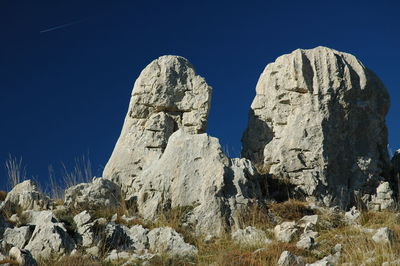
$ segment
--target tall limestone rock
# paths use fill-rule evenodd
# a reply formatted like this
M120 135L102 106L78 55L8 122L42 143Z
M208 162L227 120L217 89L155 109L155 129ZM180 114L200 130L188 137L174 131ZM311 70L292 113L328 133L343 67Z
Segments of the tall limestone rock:
M177 56L162 56L149 64L141 73L134 85L127 115L120 136L112 154L103 172L103 176L112 180L121 186L123 193L132 193L134 182L139 174L161 156L167 144L168 139L172 133L181 128L187 133L202 133L206 131L212 89L201 76L197 75L193 67L185 58Z
M267 65L260 77L256 89L256 95L250 110L248 127L242 138L243 146L242 155L251 160L259 167L268 172L274 177L284 179L294 186L293 193L300 197L317 200L327 205L337 204L344 208L358 199L368 202L381 182L385 179L390 163L387 151L387 130L385 124L385 118L389 105L389 97L387 91L377 76L368 69L352 55L323 47L307 50L298 49L291 53L277 58L275 62Z

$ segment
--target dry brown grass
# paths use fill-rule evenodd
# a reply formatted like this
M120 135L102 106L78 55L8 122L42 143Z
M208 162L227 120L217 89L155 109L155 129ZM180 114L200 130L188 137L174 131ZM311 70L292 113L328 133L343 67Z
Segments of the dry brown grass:
M17 266L19 265L17 261L9 259L3 259L5 260L0 260L0 265L9 264L7 265L13 266Z
M0 191L0 201L4 201L7 196L8 192L4 191Z
M307 215L311 215L316 213L308 207L306 203L301 201L290 199L289 200L284 202L271 204L269 208L273 213L279 217L284 220L292 221L300 219L304 216Z
M98 266L109 265L111 266L113 264L105 264L90 258L90 257L77 254L78 255L65 256L60 259L56 258L45 259L47 260L42 259L38 260L38 265L41 266Z

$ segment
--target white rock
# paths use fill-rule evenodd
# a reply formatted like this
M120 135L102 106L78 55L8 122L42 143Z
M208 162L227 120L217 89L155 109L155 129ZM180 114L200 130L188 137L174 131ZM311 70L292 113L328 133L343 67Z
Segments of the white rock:
M365 195L372 195L383 176L387 176L390 163L387 150L387 131L384 120L389 107L389 97L387 91L377 76L352 55L324 47L318 47L310 50L297 49L290 54L281 56L273 63L267 65L256 86L256 95L251 106L248 127L242 139L243 145L243 156L262 166L273 176L287 180L294 186L293 193L312 199L329 206L337 205L344 209L354 200L354 192L359 190L361 199Z
M128 194L128 198L132 193L131 189L136 190L130 186L138 175L160 157L166 147L168 139L173 132L180 128L190 133L203 133L206 129L211 97L211 88L201 76L197 75L192 65L184 58L177 56L162 56L149 64L141 73L134 86L130 103L121 134L103 173L104 177L111 179L122 186L123 192Z
M31 225L43 224L54 223L58 223L58 221L54 215L52 211L37 211L29 210L23 212L23 216L24 216L27 223Z
M82 183L72 187L68 188L65 192L64 200L64 204L69 207L73 207L79 209L98 209L107 208L111 209L119 207L121 202L121 192L119 186L113 182L109 180L102 178L97 178L91 183Z
M239 225L241 215L248 206L261 196L261 191L255 175L255 169L247 159L229 159L223 152L218 140L205 134L188 134L181 129L171 135L167 146L161 158L155 162L147 170L143 171L140 177L141 181L139 193L137 195L137 204L139 212L146 219L155 219L159 210L166 210L179 207L189 207L193 208L186 218L187 222L195 225L196 232L200 234L207 234L220 235L228 225L234 227Z
M125 260L130 259L132 256L132 254L128 252L124 251L119 252L115 249L111 251L105 259L105 261L114 262L112 261Z
M8 193L3 206L3 210L8 210L15 213L18 210L41 210L48 209L52 206L51 200L40 191L37 185L33 180L27 180L18 184Z
M52 222L53 220L48 217L40 223L40 221L35 221L35 229L28 243L25 247L25 249L29 250L36 259L40 257L45 259L54 256L61 256L70 253L75 247L75 241L71 238L63 224L58 222L54 223Z
M149 231L149 230L145 228L144 229L142 225L136 225L124 231L130 239L131 244L134 248L136 253L139 252L143 251L149 248L148 239L147 235Z
M275 225L274 232L275 236L278 241L287 242L291 242L294 238L299 232L299 230L295 222L284 222L280 224L276 226Z
M301 257L299 257L295 255L288 251L284 251L280 256L280 257L277 263L278 266L301 266L305 265L305 264Z
M372 201L368 202L368 207L370 210L379 211L387 209L393 209L397 206L396 205L394 198L394 193L390 186L389 182L382 182L376 189L376 194L372 195L371 200Z
M77 227L80 227L88 223L93 219L87 210L85 210L75 216L74 217L73 219Z
M372 236L372 240L377 243L385 243L389 244L392 243L395 239L395 235L393 231L390 228L386 227L381 227L383 228L379 228L376 233Z
M298 226L302 228L308 227L307 228L310 230L315 229L316 226L318 222L319 218L319 216L317 215L309 215L301 218L297 223Z
M19 266L35 266L37 265L36 261L32 256L29 251L21 249L20 249L17 247L12 247L9 252L9 256L13 259L18 262Z
M181 235L171 228L169 227L162 227L151 230L148 234L148 237L150 250L157 253L168 253L172 255L181 256L192 256L197 254L197 248L192 245L186 243Z
M350 210L345 213L345 221L349 224L355 224L358 218L359 216L360 218L361 213L354 205Z
M268 239L265 232L261 230L254 227L249 226L244 229L240 229L232 233L232 239L236 242L242 245L253 245L268 244L272 242L270 239Z
M3 237L3 241L7 244L11 246L14 246L20 249L23 249L31 237L33 232L34 228L33 226L21 226L23 227L15 228L7 228L4 233Z
M296 243L296 247L300 249L312 249L315 243L315 242L314 238L307 236L306 237L300 238L300 240Z

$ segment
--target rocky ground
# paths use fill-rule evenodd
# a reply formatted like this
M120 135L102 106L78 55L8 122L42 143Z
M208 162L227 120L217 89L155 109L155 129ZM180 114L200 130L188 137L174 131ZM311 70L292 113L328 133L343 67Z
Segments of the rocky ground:
M229 158L223 151L218 139L206 134L212 89L185 58L177 56L163 56L150 63L141 73L136 81L121 134L101 178L86 177L92 181L68 185L61 197L50 198L42 193L37 184L30 180L15 185L11 191L0 193L0 260L4 263L24 265L247 265L400 265L400 220L399 211L400 150L390 159L387 148L387 132L385 120L390 100L386 89L377 76L352 55L323 47L307 50L300 49L277 58L275 62L267 65L258 82L255 97L250 109L248 126L243 136L242 158Z
M241 216L241 229L227 231L218 236L207 234L196 234L185 219L194 208L177 208L167 211L154 220L146 220L139 217L123 206L117 204L113 182L102 179L96 179L90 184L82 184L67 191L65 198L56 202L43 195L32 181L28 180L18 185L3 198L1 204L0 229L0 263L11 265L191 265L386 265L400 265L400 214L393 211L362 211L355 208L345 212L336 207L326 208L303 202L291 200L280 203L271 203L262 208L255 206ZM70 202L81 202L84 196L87 208ZM70 194L80 186L87 186L80 193Z

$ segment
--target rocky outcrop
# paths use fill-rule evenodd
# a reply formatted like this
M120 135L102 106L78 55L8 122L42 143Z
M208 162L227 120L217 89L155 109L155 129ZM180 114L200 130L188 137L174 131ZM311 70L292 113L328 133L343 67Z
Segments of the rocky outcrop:
M298 49L291 53L280 57L266 67L257 84L255 97L250 110L248 127L242 138L243 146L242 155L255 163L259 169L294 186L291 192L297 197L320 201L326 205L338 205L344 208L354 203L354 199L360 199L365 203L370 200L380 182L385 180L390 165L387 150L387 132L384 119L389 107L389 97L385 88L377 76L364 66L352 55L323 47L308 50Z
M193 67L185 58L177 56L162 56L149 64L141 73L134 86L130 103L121 134L110 158L103 172L103 176L112 180L121 185L124 193L129 192L132 182L136 180L138 175L160 157L163 152L172 133L181 128L186 132L193 133L202 133L206 130L211 94L211 88L201 76L197 75Z
M400 149L396 151L392 159L393 175L395 179L399 178L400 180Z
M137 206L140 214L147 219L154 219L161 211L182 207L192 207L191 211L187 214L186 221L196 227L196 232L214 234L218 235L224 231L226 227L239 225L241 211L261 197L261 192L257 180L254 169L249 161L244 159L229 159L222 151L218 139L202 134L191 135L183 130L179 130L170 137L168 144L161 158L153 163L151 167L142 172L140 182L134 186L140 188L137 198Z
M68 207L72 207L78 209L85 210L106 208L111 209L118 208L121 203L121 194L120 187L112 181L102 178L96 178L90 183L82 183L72 187L68 188L65 192L64 200L64 204Z
M15 213L18 209L19 211L28 210L40 210L49 209L51 205L51 200L40 191L37 185L33 180L27 180L23 182L18 184L8 193L3 205L2 209L5 211L9 211Z
M72 237L68 234L67 230L64 224L60 222L53 216L51 211L44 211L40 212L31 212L28 221L29 223L35 225L35 228L30 239L28 244L25 247L25 249L29 250L35 259L42 257L44 259L56 256L62 256L70 253L75 247L75 242Z

